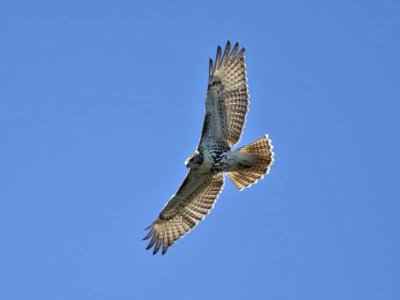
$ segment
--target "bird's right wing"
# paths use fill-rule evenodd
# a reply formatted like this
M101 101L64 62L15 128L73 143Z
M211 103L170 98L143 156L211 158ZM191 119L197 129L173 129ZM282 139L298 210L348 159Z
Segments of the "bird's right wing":
M151 230L143 240L151 238L147 250L154 246L153 254L156 254L162 246L162 254L164 255L168 249L179 239L192 229L210 212L223 188L224 182L224 177L223 173L200 175L191 169L176 194L168 202L158 217L147 229Z

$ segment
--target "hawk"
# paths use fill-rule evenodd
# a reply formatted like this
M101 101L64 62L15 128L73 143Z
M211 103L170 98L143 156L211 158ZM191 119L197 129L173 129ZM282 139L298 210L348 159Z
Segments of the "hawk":
M154 247L153 255L157 253L162 246L162 256L178 240L193 229L212 209L224 186L224 174L226 173L237 188L241 190L252 185L268 173L273 160L273 156L271 140L266 135L254 142L232 152L232 148L240 141L249 108L249 98L246 73L245 56L245 47L240 50L238 41L231 50L231 45L228 40L223 56L221 46L218 46L215 63L210 58L209 67L209 79L205 105L205 116L200 141L196 151L185 162L186 166L190 169L179 189L170 199L157 218L146 230L150 230L144 240L150 239L147 249Z

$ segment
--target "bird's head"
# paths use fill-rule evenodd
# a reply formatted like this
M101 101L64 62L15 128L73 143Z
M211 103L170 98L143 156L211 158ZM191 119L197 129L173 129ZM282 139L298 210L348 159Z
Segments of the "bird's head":
M196 169L201 166L202 162L203 164L204 157L202 153L199 153L196 149L196 152L192 155L186 159L185 164L188 167L186 168Z

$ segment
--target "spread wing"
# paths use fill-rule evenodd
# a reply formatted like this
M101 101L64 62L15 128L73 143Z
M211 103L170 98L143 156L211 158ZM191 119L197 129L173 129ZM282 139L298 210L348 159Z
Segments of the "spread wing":
M212 209L224 185L224 173L200 175L194 171L190 170L176 194L168 202L158 217L147 229L151 230L143 240L151 238L147 249L154 247L153 255L157 253L162 245L162 254L164 255L168 249L177 241L197 225Z
M207 140L216 140L225 143L231 147L237 144L241 137L243 129L245 125L246 117L249 107L249 99L247 83L245 59L245 47L238 52L240 44L236 43L231 53L230 50L230 43L228 40L223 56L221 47L218 47L215 65L210 58L209 75L209 81L206 100L205 118L199 148L203 147Z

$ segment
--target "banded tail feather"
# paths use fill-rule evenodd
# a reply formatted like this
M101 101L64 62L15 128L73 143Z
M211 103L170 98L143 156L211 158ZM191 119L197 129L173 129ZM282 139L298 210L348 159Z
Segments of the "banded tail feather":
M227 174L234 184L239 190L249 187L253 184L262 179L264 175L269 173L270 166L273 164L274 158L273 147L271 141L268 137L268 135L266 135L254 142L236 150L238 152L251 154L255 157L255 161L252 167L244 169L239 171L229 172Z

